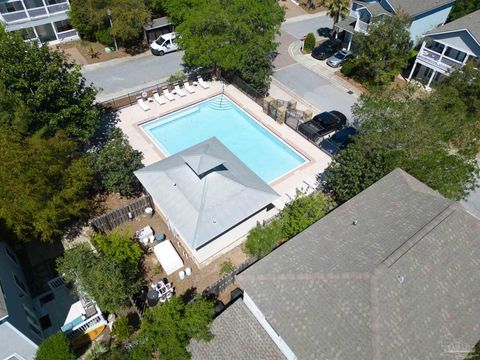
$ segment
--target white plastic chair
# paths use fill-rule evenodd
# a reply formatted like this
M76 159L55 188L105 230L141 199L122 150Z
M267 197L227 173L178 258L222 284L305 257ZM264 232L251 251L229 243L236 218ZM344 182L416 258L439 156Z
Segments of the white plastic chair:
M182 269L182 271L180 271L178 275L179 275L179 279L182 280L186 279L185 278L185 273Z
M188 83L188 81L184 83L184 87L187 92L191 94L194 93L195 93L195 89Z
M153 95L155 101L161 105L164 105L166 102L165 97L161 96L160 96L156 91Z
M175 98L173 94L169 92L167 88L165 88L164 90L163 88L163 93L166 98L170 101L176 100L175 99Z
M180 88L179 84L176 84L174 87L175 93L180 96L183 97L184 97L188 94L185 91Z
M139 99L138 98L137 103L143 111L147 111L151 109L150 108L147 103L145 103L143 99Z
M192 275L192 271L191 268L186 268L185 270L185 274L188 276L191 276Z
M201 87L205 89L208 89L210 87L208 83L204 81L202 77L200 75L198 78L198 82Z

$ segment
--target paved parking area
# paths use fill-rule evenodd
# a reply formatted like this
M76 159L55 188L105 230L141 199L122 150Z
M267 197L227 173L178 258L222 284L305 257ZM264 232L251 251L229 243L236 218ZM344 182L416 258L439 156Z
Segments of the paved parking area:
M321 76L299 64L295 64L278 70L274 74L274 78L280 82L319 111L324 111L337 110L343 112L350 120L351 116L351 107L356 101L356 96L347 92L348 90L334 84L329 80Z

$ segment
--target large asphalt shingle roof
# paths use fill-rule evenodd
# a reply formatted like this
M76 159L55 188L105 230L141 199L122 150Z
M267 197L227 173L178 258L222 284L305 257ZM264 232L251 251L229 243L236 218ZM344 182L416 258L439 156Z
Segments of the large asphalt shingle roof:
M136 171L135 174L146 190L164 213L170 222L192 249L197 249L273 202L279 195L230 151L217 138L212 138L205 141L148 166Z
M285 358L278 348L240 298L215 319L210 329L215 338L208 342L196 340L191 340L188 350L191 354L193 360L281 360Z
M480 44L480 10L476 11L446 24L428 32L427 34L437 34L454 31L468 30L478 44Z
M480 313L480 222L454 202L446 199L403 171L397 169L283 245L239 275L236 280L259 308L276 331L300 359L441 359L448 346L460 343L469 350L480 338L480 324L474 314Z
M443 6L447 4L453 4L455 0L387 0L393 7L396 12L401 9L411 16L419 15L433 9Z

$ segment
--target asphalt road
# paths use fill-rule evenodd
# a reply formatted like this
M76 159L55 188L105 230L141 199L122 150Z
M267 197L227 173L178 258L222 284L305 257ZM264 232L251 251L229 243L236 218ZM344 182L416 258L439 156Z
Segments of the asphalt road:
M297 39L301 39L310 32L314 33L315 37L318 39L321 37L323 37L331 31L333 24L333 20L329 16L322 14L323 15L318 15L305 20L297 21L293 17L290 21L288 20L281 25L281 30L287 32Z
M89 65L83 68L82 72L88 84L93 83L99 90L97 97L97 101L102 101L127 94L127 93L137 91L147 87L152 86L163 81L172 74L183 69L182 62L183 52L176 52L167 54L163 56L154 56L149 53L126 59L120 59L109 61L104 63Z
M355 103L356 99L353 95L348 94L347 90L334 84L327 79L320 76L299 64L295 64L278 70L274 74L274 78L281 82L285 86L318 109L320 111L338 110L345 114L349 118L351 118L351 106Z

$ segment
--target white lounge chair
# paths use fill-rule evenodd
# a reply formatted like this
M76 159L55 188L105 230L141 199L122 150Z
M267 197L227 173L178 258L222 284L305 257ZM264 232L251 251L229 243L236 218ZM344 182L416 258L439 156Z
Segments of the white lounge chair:
M198 83L202 88L207 89L211 86L206 82L205 82L201 76L200 75L198 78Z
M165 88L164 90L163 88L163 93L166 98L170 101L176 100L175 99L175 98L173 94L169 92L167 88Z
M186 96L187 94L184 90L180 88L179 84L177 84L174 86L174 90L176 94L182 97Z
M164 96L160 96L157 91L153 95L155 101L161 105L162 105L166 103L166 101Z
M147 103L146 104L144 100L140 98L140 99L137 100L137 102L140 107L143 111L147 111L151 109L150 108Z
M195 92L195 89L190 85L188 81L184 83L184 87L187 92L191 94Z

